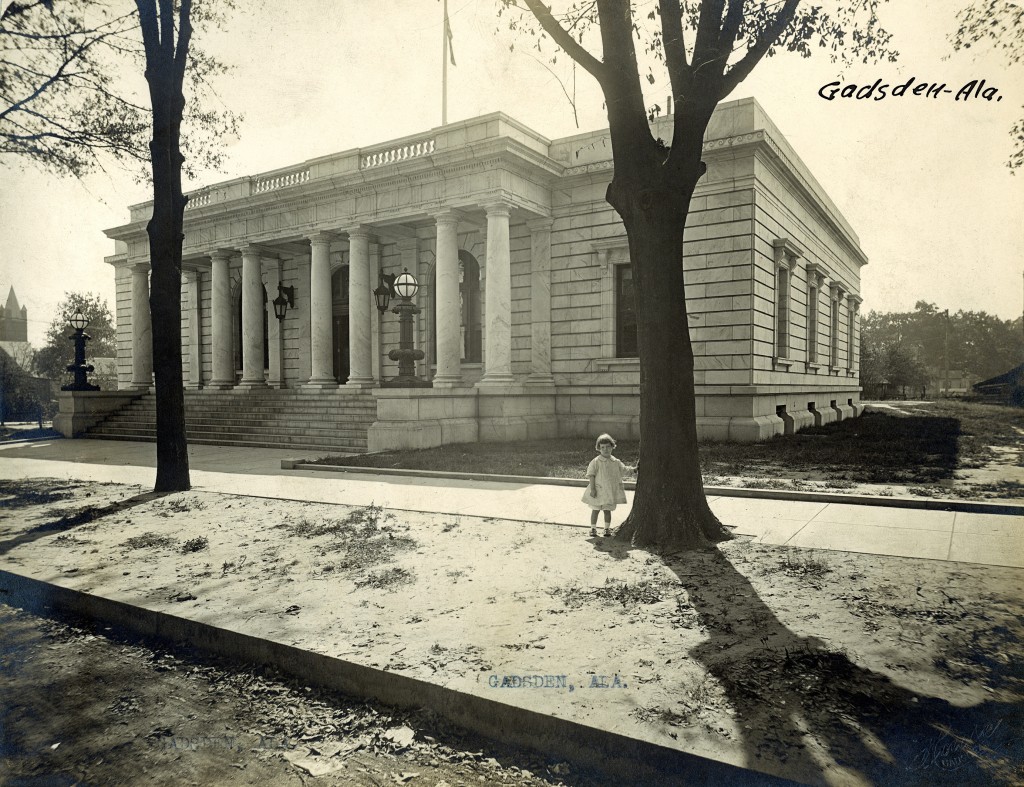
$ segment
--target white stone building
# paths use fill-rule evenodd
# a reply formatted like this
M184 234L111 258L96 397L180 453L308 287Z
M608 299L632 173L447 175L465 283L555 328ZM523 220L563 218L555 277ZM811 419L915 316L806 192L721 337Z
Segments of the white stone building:
M607 130L551 141L498 112L392 142L315 159L286 169L216 184L191 193L185 216L182 338L186 386L206 392L205 409L228 396L237 415L251 403L272 399L283 412L315 401L325 414L358 400L371 407L363 427L368 450L472 441L612 433L621 438L638 436L639 386L627 241L622 223L603 197L613 169ZM724 104L715 113L704 142L707 171L691 203L684 258L696 369L698 430L705 439L755 440L858 413L858 347L859 268L868 262L852 229L756 101L745 99ZM129 223L106 231L117 247L111 258L117 283L118 371L120 388L146 390L151 383L147 224L151 209L149 203L132 206ZM426 355L416 368L432 389L381 388L398 370L386 353L398 344L398 317L377 312L372 293L380 273L399 273L405 268L420 280L415 343ZM294 288L294 303L280 322L271 308L280 286ZM296 414L294 444L318 444ZM654 123L656 135L669 139L672 119L663 117Z

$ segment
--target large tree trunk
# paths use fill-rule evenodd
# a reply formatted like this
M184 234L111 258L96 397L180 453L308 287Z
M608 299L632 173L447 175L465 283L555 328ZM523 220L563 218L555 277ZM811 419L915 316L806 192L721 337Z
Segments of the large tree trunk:
M190 480L185 427L181 348L181 280L184 198L181 185L182 155L180 151L180 127L184 108L182 70L175 67L173 40L166 40L156 54L147 45L147 64L146 77L149 84L153 113L153 137L151 145L154 191L153 213L147 228L149 238L152 274L150 300L152 319L153 353L156 393L157 466L155 491L181 491L190 489Z
M703 487L697 450L696 413L693 372L693 355L687 322L685 289L683 277L683 231L691 198L701 167L688 176L672 177L659 165L645 167L641 160L625 163L630 176L612 179L607 198L626 223L637 304L637 341L640 357L640 463L632 512L615 537L662 552L698 549L731 537L709 508ZM624 168L616 161L616 174Z

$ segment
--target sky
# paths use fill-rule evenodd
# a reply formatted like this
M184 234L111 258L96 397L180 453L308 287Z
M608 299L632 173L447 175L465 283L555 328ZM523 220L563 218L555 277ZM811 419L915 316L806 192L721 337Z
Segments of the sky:
M998 55L976 49L954 55L946 37L954 24L955 0L920 3L896 0L882 7L882 18L902 56L897 63L855 65L843 71L826 57L780 56L764 60L729 99L755 96L853 227L870 262L862 271L863 311L908 311L921 299L941 309L986 311L1008 320L1024 312L1024 172L1013 176L1005 165L1013 148L1009 134L1015 119L1024 114L1024 68L1009 69ZM296 0L283 15L270 3L233 15L223 29L204 35L205 46L235 68L217 84L217 101L243 115L238 139L228 141L223 170L202 173L187 189L296 164L315 157L422 132L441 125L441 0ZM113 269L102 260L114 250L102 231L128 222L128 205L151 199L148 187L115 167L81 181L59 177L0 158L0 301L5 301L10 284L29 313L29 339L39 348L58 302L70 291L98 292L114 308ZM499 0L448 0L456 65L448 69L448 121L453 122L500 110L551 139L607 126L600 92L592 78L561 54L553 64L494 14ZM880 100L821 99L818 89L834 80L863 87L880 79L894 87L912 77L918 82L943 83L955 92L936 98L908 95ZM954 94L970 81L984 79L1002 100L954 100ZM647 91L651 102L666 103L667 77L660 77ZM143 88L142 75L125 74L128 84Z

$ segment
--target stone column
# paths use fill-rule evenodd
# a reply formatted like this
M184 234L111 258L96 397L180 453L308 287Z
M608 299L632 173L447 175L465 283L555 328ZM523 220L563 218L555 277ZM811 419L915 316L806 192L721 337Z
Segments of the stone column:
M249 245L242 248L242 335L243 363L242 378L238 387L250 389L265 387L263 329L265 310L261 271L261 250L257 247Z
M551 368L550 348L551 338L550 290L551 286L551 236L552 218L540 218L527 223L531 233L531 372L526 381L527 385L549 386L554 384Z
M372 350L371 335L371 303L373 286L370 282L370 257L369 253L370 233L363 227L349 229L349 334L350 368L347 386L351 388L371 388L373 383L371 354Z
M153 369L152 356L152 328L149 298L149 283L148 276L150 267L148 261L131 264L132 278L132 374L131 387L135 389L147 389L151 386Z
M311 324L310 311L310 255L303 255L297 259L296 301L294 318L296 322L297 356L296 379L303 381L309 380L311 374L310 331Z
M211 328L212 350L212 379L207 387L217 389L233 388L235 382L233 365L231 285L229 267L230 251L216 251L210 254L212 262L211 283Z
M507 386L514 381L511 371L511 279L509 225L510 208L505 202L487 204L487 236L485 302L485 368L483 377L477 385L486 386Z
M309 237L312 251L310 270L309 300L310 318L310 360L311 370L309 380L304 387L312 389L329 389L338 387L333 372L333 342L330 246L333 236L327 233L320 232Z
M272 301L278 297L278 286L281 281L281 272L282 264L280 258L266 256L262 258L262 281L268 300L266 305L268 324L267 338L268 346L268 356L267 381L270 386L276 388L284 388L283 359L283 321L279 321L274 313Z
M454 211L449 210L436 214L436 244L435 287L436 323L435 327L437 351L436 368L433 384L435 388L455 387L461 385L460 314L458 267L458 245L457 232L458 218Z
M188 362L188 375L185 385L186 389L197 390L201 387L202 379L202 345L200 273L196 270L182 270L182 276L186 291L188 336L187 354Z

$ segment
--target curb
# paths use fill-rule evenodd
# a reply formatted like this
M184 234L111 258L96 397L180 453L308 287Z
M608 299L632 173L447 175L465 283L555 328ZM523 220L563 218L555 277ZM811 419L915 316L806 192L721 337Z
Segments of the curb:
M600 771L630 784L743 785L793 785L793 781L652 743L411 678L161 612L151 610L0 570L0 601L42 615L57 610L118 627L133 634L153 638L170 645L183 640L202 653L269 665L307 685L320 687L398 707L429 710L457 726L496 741L529 749L547 758L565 759Z
M712 496L761 499L794 502L813 502L967 513L981 513L1024 517L1024 504L1003 503L894 496L850 495L822 492L705 486L705 495ZM392 468L376 468L308 463L302 460L281 460L281 469L367 475L376 475L433 479L449 479L485 482L580 487L586 487L588 482L582 479L504 475L447 471L412 470ZM635 490L635 481L624 481L625 489Z

